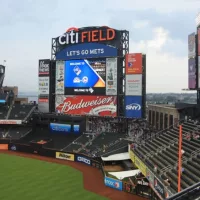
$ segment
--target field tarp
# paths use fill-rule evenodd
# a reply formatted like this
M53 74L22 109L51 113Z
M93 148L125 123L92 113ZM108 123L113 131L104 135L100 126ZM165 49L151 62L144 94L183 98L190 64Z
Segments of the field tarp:
M107 157L102 157L100 158L104 161L117 161L126 160L130 159L129 153L127 151L126 153L122 153L111 155Z
M117 179L121 180L127 177L131 177L136 175L136 174L140 173L140 170L128 170L130 171L126 171L114 172L108 172L108 174L109 174L116 177Z

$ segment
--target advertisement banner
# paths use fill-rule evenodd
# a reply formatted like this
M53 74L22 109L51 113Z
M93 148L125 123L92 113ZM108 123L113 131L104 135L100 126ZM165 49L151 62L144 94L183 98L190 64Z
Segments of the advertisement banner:
M199 79L198 84L198 88L200 88L200 56L198 56L198 81Z
M125 82L125 95L128 96L142 96L142 75L135 74L133 75L126 75Z
M0 100L0 103L4 103L2 104L6 103L6 100Z
M195 33L190 33L192 34L188 35L188 58L192 58L195 57L196 53L195 38Z
M117 95L117 58L107 58L106 61L106 95Z
M59 159L71 161L74 161L74 154L72 154L61 152L56 152L56 158Z
M199 12L195 19L196 26L198 27L200 24L200 14Z
M146 170L147 172L146 168L147 168L145 164L135 155L135 163L134 163L142 173L146 178Z
M129 155L132 162L135 163L135 156L132 150L129 150Z
M40 97L39 96L38 103L38 109L39 111L44 113L49 112L49 99L48 98Z
M22 124L22 120L0 120L0 124Z
M73 60L67 61L65 63L65 74L64 78L65 92L66 95L75 95L73 94L79 95L83 95L87 94L92 95L90 94L96 95L94 94L101 95L105 95L105 91L106 61L103 57L102 59Z
M148 179L150 186L152 186L153 188L154 184L154 174L151 172L152 171L147 168L146 169L146 178Z
M142 74L142 54L140 53L133 53L129 54L126 54L126 72L124 73L129 74Z
M50 128L51 132L59 132L68 133L72 132L72 129L71 124L62 124L54 123L50 123Z
M80 125L76 124L74 124L73 127L73 132L76 133L80 133Z
M126 117L135 118L141 118L142 116L142 96L125 96L125 115Z
M189 74L188 79L188 85L189 89L195 89L196 87L196 63L195 58L190 58L188 61L188 76Z
M0 150L8 150L8 144L0 144Z
M65 65L65 61L56 61L56 73L55 88L55 94L64 94L65 89L64 86L64 75Z
M39 77L39 95L49 95L49 77Z
M200 29L199 27L197 34L198 34L197 38L198 37L197 41L198 43L197 42L198 46L198 56L200 56Z
M48 76L49 75L50 65L50 59L42 59L44 60L39 60L39 71L38 69L39 77L41 75L42 76L46 76L44 75Z
M116 57L117 55L117 48L113 47L109 45L102 44L96 43L84 43L86 44L81 44L73 45L69 47L65 48L56 54L56 59L59 60L67 60L80 59L91 58L110 57Z
M91 160L86 158L82 156L76 156L76 161L79 162L83 163L87 165L91 166Z
M116 96L71 96L57 95L55 100L56 106L55 104L56 112L71 115L86 115L105 116L111 116L115 117L117 113L117 100Z
M122 181L116 180L112 178L106 177L104 177L104 181L105 185L114 189L116 189L122 191L123 187Z
M162 198L165 198L165 190L163 185L155 176L154 178L154 187L155 189Z

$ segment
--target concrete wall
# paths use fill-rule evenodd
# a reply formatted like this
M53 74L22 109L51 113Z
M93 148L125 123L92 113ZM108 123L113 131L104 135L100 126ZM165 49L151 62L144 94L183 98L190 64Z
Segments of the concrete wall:
M151 104L149 105L148 106L148 121L151 125L156 127L159 130L165 129L172 125L177 123L179 119L179 113L177 109L173 106L167 105L163 105Z

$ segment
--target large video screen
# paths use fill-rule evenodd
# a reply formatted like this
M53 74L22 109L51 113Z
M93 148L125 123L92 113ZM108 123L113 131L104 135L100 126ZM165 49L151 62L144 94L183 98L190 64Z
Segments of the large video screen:
M77 60L73 60L65 61L65 73L64 78L65 94L68 95L72 95L77 94L79 95L84 94L82 95L88 94L99 95L103 95L105 94L106 82L106 60L107 59L104 58L100 59L91 59Z

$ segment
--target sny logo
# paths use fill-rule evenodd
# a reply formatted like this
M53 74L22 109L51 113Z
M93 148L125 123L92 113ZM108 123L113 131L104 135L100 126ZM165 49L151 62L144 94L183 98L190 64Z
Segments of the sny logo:
M130 104L126 106L126 110L133 110L137 111L141 110L141 105L140 105L136 103L131 103L133 104Z

